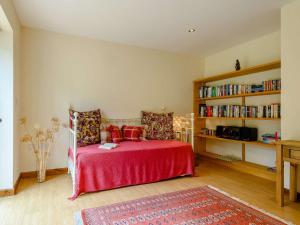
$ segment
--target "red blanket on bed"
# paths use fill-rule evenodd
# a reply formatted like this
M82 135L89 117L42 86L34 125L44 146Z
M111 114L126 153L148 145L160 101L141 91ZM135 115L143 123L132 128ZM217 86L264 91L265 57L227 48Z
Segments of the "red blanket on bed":
M157 140L150 140L152 141L130 142L128 141L120 143L119 147L111 150L98 149L99 144L78 148L77 153L77 160L76 191L72 199L74 199L82 193L110 189L124 186L148 183L162 180L183 175L193 175L194 165L194 159L191 145L183 142L168 140L161 141ZM69 157L73 157L72 149L69 149Z

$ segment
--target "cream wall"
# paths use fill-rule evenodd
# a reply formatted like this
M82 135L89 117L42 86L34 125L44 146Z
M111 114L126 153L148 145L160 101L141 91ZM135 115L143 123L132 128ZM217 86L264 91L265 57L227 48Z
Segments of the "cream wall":
M77 110L88 110L100 108L105 116L113 118L127 118L138 117L141 110L159 110L164 106L169 111L180 113L187 113L192 111L192 80L202 73L203 66L201 59L183 55L169 53L161 51L142 48L60 34L36 29L24 28L22 34L22 113L29 118L30 123L38 123L45 126L52 116L56 116L66 122L68 118L68 108L71 103ZM68 134L64 129L60 134L58 141L49 162L49 168L66 167ZM22 160L22 171L33 170L35 169L32 153L23 147L21 156Z
M281 50L280 47L280 31L274 32L253 40L233 47L209 56L205 57L205 76L209 76L227 71L231 71L234 70L235 62L236 59L239 59L241 63L241 67L244 68L280 59Z
M20 157L19 150L19 138L18 129L19 131L18 122L19 115L20 89L20 41L21 37L20 28L20 23L16 13L15 9L11 0L0 0L0 4L12 28L13 32L13 103L12 101L13 107L13 147L11 151L13 161L9 169L13 169L13 173L12 176L11 181L6 188L12 188L20 173L19 161Z
M300 57L300 1L298 0L284 7L283 7L281 11L281 40L282 62L282 85L283 91L281 99L282 99L282 112L283 116L282 121L282 130L284 139L295 139L300 140L300 112L299 95L300 73L299 61ZM300 179L298 179L298 189L300 192Z
M253 40L249 42L241 44L212 55L205 57L204 62L204 74L206 77L220 73L234 70L235 62L236 58L240 60L242 69L260 64L271 62L280 59L280 31L278 31ZM275 151L268 147L263 148L248 144L246 147L246 160L252 162L268 166L275 166ZM241 145L239 144L227 143L207 140L207 151L223 155L231 154L241 157ZM256 76L246 76L242 78L235 78L216 82L210 84L221 84L225 82L234 83L261 83L262 80L280 78L280 69L269 71ZM280 130L280 121L246 121L246 126L258 128L258 135L260 136L264 133L274 132ZM246 104L251 105L268 104L276 102L280 102L280 95L275 95L273 96L263 96L246 98ZM241 121L211 121L207 120L207 127L210 128L215 129L217 125L235 125L240 126L242 125ZM228 104L242 104L240 97L235 99L217 100L207 102L211 105Z

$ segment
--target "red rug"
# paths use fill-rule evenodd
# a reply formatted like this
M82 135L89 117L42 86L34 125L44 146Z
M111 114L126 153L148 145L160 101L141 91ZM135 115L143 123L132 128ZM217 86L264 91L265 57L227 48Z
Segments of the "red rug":
M208 224L213 225L275 225L292 224L248 205L221 192L212 187L205 186L197 188L154 196L144 198L127 202L123 202L107 206L82 210L81 213L82 220L84 225L128 225L132 224L157 225L171 224L182 225L194 225L199 224L204 225Z

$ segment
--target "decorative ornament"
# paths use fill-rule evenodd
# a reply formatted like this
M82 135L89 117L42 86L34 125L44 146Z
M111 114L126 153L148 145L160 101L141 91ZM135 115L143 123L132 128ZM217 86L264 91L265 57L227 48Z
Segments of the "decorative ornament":
M237 58L235 67L236 71L239 71L241 69L239 60Z
M33 133L29 132L29 130L27 127L27 119L25 118L21 118L20 121L20 125L24 128L25 132L25 134L21 137L20 141L24 143L28 143L33 151L36 161L37 179L39 183L44 182L46 179L46 171L47 161L51 151L53 148L56 134L59 132L60 122L61 121L57 118L52 118L51 121L51 127L47 129L43 129L37 124L34 125Z

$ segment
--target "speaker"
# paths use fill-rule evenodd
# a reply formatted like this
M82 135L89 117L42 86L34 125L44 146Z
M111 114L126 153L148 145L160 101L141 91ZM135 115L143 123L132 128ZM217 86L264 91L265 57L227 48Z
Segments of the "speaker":
M253 141L257 141L257 128L242 127L230 126L217 126L216 129L216 136L222 138L232 139L234 140Z
M257 128L241 127L241 129L240 133L241 139L239 140L248 141L257 141Z
M216 136L221 138L222 136L223 138L223 132L224 126L217 126L216 129Z
M240 127L231 126L227 126L223 128L223 138L238 140L240 140L241 139L240 134L241 134L240 129Z

